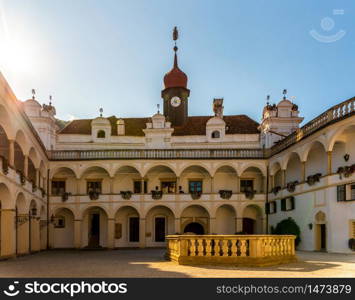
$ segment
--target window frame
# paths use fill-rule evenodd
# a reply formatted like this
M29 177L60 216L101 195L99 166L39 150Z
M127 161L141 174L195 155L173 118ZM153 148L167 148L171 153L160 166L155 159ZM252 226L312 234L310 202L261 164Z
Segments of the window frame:
M66 192L66 179L52 179L51 182L51 195L54 196L60 196ZM53 185L54 183L58 183L60 182L64 182L64 188L63 193L61 193L59 192L60 188L56 187L54 188L56 189L53 189ZM52 191L56 190L56 192L55 193Z

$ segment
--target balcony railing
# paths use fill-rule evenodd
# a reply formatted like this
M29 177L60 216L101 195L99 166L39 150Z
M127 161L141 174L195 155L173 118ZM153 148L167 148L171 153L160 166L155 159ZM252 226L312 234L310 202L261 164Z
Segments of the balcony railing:
M295 250L295 235L171 235L166 237L168 242L166 257L181 264L228 264L246 266L264 266L296 261Z
M296 131L285 138L271 148L270 156L278 153L318 130L326 126L343 119L349 117L354 114L355 110L355 97L334 106L323 113L300 128Z
M125 150L77 150L73 151L69 150L58 150L48 151L50 160L85 160L108 159L187 159L261 159L265 157L263 149L145 149L139 150L131 149Z

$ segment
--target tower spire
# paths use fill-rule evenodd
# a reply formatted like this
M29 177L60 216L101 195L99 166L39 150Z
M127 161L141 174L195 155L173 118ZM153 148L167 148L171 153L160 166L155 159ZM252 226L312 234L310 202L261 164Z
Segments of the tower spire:
M174 68L178 68L177 52L178 48L177 45L178 33L177 27L175 26L173 30L173 39L175 44L173 49L175 53L174 54Z

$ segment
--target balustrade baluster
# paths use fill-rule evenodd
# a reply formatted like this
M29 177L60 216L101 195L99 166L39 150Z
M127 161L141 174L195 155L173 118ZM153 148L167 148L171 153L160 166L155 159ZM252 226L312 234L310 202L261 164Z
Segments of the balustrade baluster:
M234 256L238 256L237 253L237 241L236 239L232 239L231 242L231 254L232 258Z
M220 256L220 240L218 239L214 239L214 256Z
M223 240L222 241L222 256L228 256L229 251L228 246L228 242L230 242L226 239L225 239Z
M203 243L203 239L197 239L197 246L198 244L197 251L197 256L204 256L204 250Z
M240 256L245 257L247 252L246 241L245 239L241 239L240 242L241 242L240 245Z
M207 238L206 237L205 243L206 241L206 256L211 256L212 249L211 244L211 239Z

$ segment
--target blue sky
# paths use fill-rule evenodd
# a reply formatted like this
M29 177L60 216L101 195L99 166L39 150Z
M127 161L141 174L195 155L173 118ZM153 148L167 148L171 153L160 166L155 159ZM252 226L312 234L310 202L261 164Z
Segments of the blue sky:
M0 55L0 69L9 82L18 98L24 100L31 97L31 88L37 89L37 98L40 103L47 102L49 94L53 95L58 117L63 119L96 117L99 113L99 108L103 107L105 116L115 115L121 117L148 116L156 112L156 103L161 103L162 77L172 68L173 56L171 34L173 26L178 26L180 32L179 47L179 65L189 78L188 85L191 91L189 106L189 115L212 115L212 98L224 97L225 114L246 114L259 122L267 93L271 95L271 102L278 102L281 98L285 87L294 98L307 122L331 106L355 95L355 1L339 1L231 0L210 1L160 0L143 1L95 0L28 0L1 0L0 49L8 49ZM325 43L311 36L310 30L315 30L321 38L335 39L332 43ZM338 41L339 33L346 33Z

